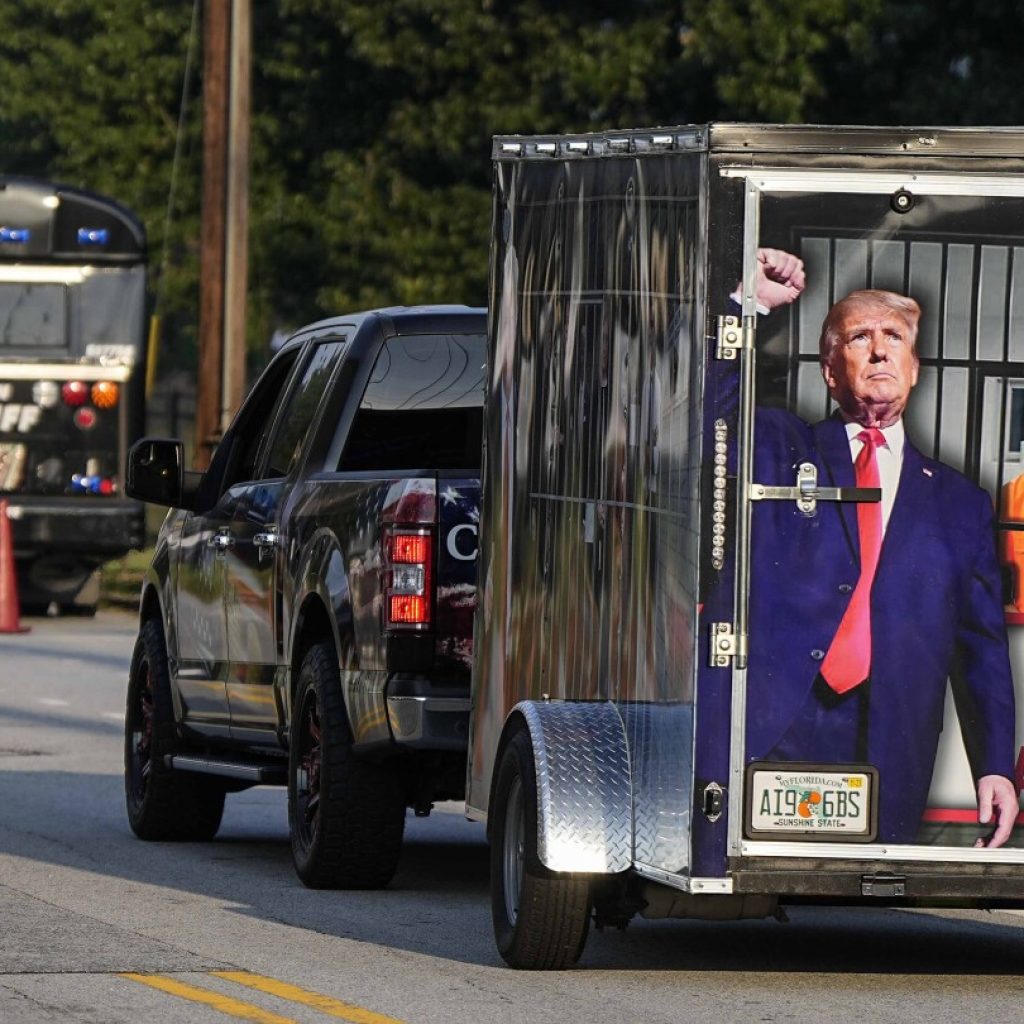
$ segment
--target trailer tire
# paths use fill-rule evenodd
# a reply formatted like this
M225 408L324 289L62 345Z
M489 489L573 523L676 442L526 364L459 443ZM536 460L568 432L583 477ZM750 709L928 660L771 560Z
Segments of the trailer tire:
M337 660L332 644L323 641L311 647L302 661L294 700L289 742L288 807L291 848L296 872L305 886L316 889L379 889L387 885L397 869L401 851L405 818L405 800L401 777L393 765L362 760L353 751L353 741L341 689Z
M532 746L528 732L522 728L507 744L499 766L491 812L492 829L490 838L492 918L498 951L506 962L516 969L559 970L576 964L585 946L591 910L590 880L585 876L552 872L541 865L537 852L537 788Z
M131 661L125 719L125 785L127 813L131 829L140 839L158 841L208 841L214 837L221 823L225 798L224 785L206 776L174 771L164 766L164 755L173 752L174 718L166 650L162 626L156 618L148 618L141 626Z

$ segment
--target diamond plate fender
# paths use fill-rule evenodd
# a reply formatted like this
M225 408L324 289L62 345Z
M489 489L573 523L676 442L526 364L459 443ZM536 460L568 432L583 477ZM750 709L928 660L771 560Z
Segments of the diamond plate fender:
M633 830L629 754L622 719L613 703L535 702L520 702L515 708L526 721L532 742L538 790L538 855L542 864L552 871L612 874L630 869L633 859Z
M634 821L634 860L639 865L651 866L670 873L682 873L688 871L692 790L693 706L684 704L621 704L620 709L631 756Z

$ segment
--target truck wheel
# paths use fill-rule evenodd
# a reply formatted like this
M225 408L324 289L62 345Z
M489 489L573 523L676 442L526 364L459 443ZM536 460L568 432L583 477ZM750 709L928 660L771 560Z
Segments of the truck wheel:
M589 923L591 901L589 879L576 875L554 873L543 867L537 855L537 791L532 746L525 728L514 736L506 748L499 767L491 813L491 890L493 923L498 951L512 968L562 970L576 963L584 949Z
M288 803L290 839L295 869L302 882L310 888L374 889L384 887L394 875L400 857L405 817L405 802L401 779L392 766L359 759L352 750L352 735L345 710L335 652L331 643L314 644L303 659L296 690L290 729Z
M175 772L164 767L163 755L173 751L170 742L174 725L165 643L161 624L155 619L148 619L141 627L133 654L130 670L125 721L125 783L127 812L131 829L142 840L203 841L212 839L220 826L225 798L224 786L206 777Z

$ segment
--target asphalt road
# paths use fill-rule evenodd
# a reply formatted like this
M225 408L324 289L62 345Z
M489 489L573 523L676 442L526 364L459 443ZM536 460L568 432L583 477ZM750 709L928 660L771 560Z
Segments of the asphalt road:
M253 1021L476 1024L495 1022L708 1022L945 1021L1021 1022L1024 1015L1024 917L1016 914L795 908L788 923L635 922L627 931L592 934L579 969L554 974L523 974L503 967L492 946L487 893L487 852L481 826L465 821L458 805L446 805L428 819L409 819L403 864L392 886L380 893L315 892L304 889L291 870L283 791L261 788L229 797L222 831L211 844L150 844L134 839L124 817L121 769L124 688L135 626L127 614L103 613L96 619L25 619L29 634L0 636L0 1020L2 1024Z

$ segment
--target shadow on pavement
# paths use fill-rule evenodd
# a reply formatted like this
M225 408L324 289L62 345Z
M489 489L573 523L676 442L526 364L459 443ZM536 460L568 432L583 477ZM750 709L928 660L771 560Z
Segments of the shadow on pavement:
M407 838L399 872L389 888L375 893L305 890L292 871L283 790L257 789L230 796L220 836L209 844L146 844L132 837L124 817L121 775L30 770L45 765L44 757L22 757L15 772L9 758L0 757L0 853L24 859L30 872L38 865L62 865L114 879L201 894L224 902L240 914L326 934L471 964L499 966L491 932L488 886L488 854L483 827L449 811L407 821ZM1019 975L1024 958L1024 919L1001 914L946 916L903 910L798 907L790 909L791 922L755 921L722 923L635 920L626 932L592 932L580 966L589 970L822 973L881 975ZM17 887L20 872L16 861L0 866L0 883Z

